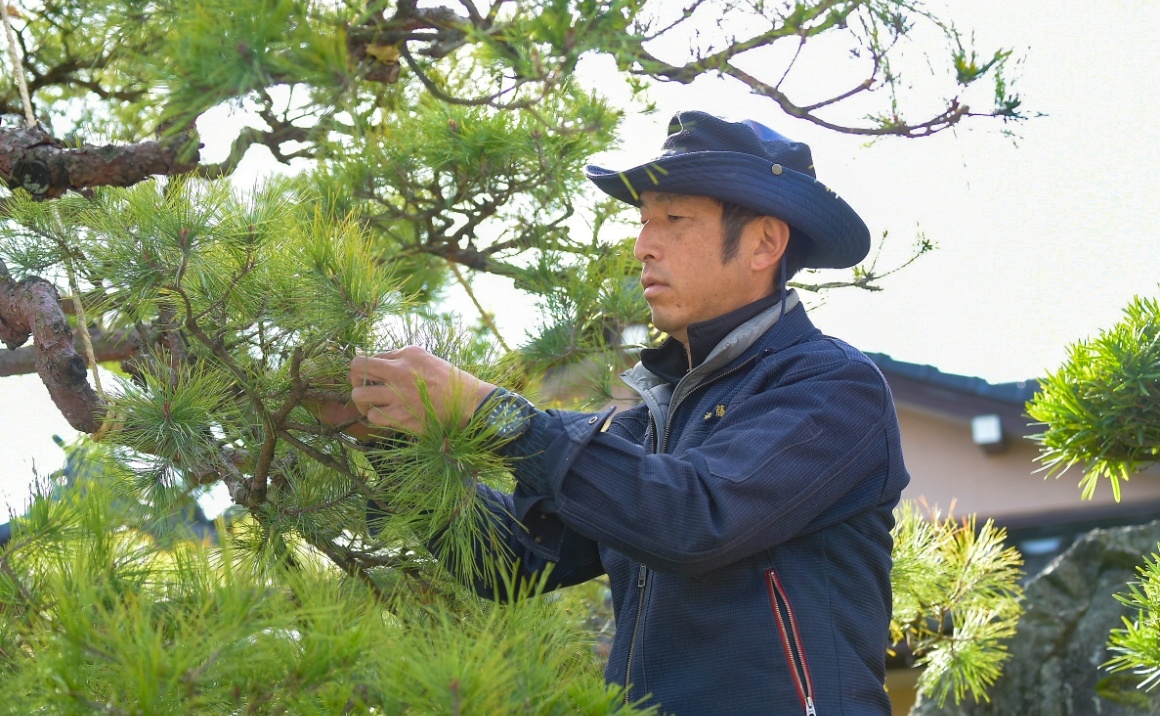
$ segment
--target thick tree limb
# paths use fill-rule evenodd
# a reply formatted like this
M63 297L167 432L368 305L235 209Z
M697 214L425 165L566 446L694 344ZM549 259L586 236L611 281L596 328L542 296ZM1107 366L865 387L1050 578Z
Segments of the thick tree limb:
M110 333L96 332L92 334L94 354L98 362L121 361L128 359L137 354L138 348L131 336L134 331L118 331ZM20 375L36 372L35 354L36 350L34 346L26 346L0 352L0 377ZM82 348L79 337L74 337L74 349L80 354Z
M90 145L74 148L63 147L50 135L38 128L0 129L0 176L10 188L23 188L38 199L54 199L69 190L106 185L115 186L129 186L155 175L172 175L185 173L194 169L197 162L197 151L189 151L190 156L182 156L190 146L190 135L182 133L167 142L149 141L122 146L106 145L101 147Z
M93 433L99 428L103 404L88 383L86 361L74 348L72 331L60 305L59 295L51 283L36 277L14 282L5 265L0 261L0 337L9 349L20 348L31 336L34 341L34 360L37 371L58 408L71 426L82 432Z
M364 23L347 29L347 46L349 55L354 62L370 62L377 71L363 78L393 84L398 78L399 58L375 57L375 48L399 46L408 41L427 44L418 53L435 58L443 57L464 44L468 28L485 29L490 26L490 21L479 16L477 12L466 18L445 7L417 7L417 3L399 2L393 16L371 19Z

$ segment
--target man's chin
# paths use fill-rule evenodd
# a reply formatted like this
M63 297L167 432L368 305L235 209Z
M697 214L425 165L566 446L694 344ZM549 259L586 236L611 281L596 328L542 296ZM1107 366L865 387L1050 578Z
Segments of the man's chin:
M671 323L663 320L662 317L659 321L657 316L654 315L651 322L653 327L667 336L672 336L676 330L680 330L684 326L675 326Z
M655 311L651 313L650 321L652 326L658 330L666 334L670 333L668 322L664 320L664 316L658 316Z

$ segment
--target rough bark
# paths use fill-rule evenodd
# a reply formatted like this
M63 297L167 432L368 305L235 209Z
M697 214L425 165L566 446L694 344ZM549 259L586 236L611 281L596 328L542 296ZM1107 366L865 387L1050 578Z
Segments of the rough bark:
M98 363L113 361L124 361L136 355L138 351L137 345L132 341L131 332L102 333L98 331L92 334L94 355ZM0 377L20 375L36 372L36 350L34 346L24 346L12 350L0 351ZM79 354L84 352L79 336L74 336L74 348Z
M99 429L102 403L87 381L87 363L74 347L72 330L61 308L58 292L51 283L36 277L13 281L4 264L0 262L0 338L11 351L20 347L32 337L35 367L57 407L72 427L89 434Z
M0 176L10 188L23 188L38 199L53 199L68 191L100 186L129 186L156 175L174 175L188 172L196 168L198 156L188 134L180 134L165 142L151 141L121 146L108 145L100 146L86 145L76 148L63 147L52 137L39 128L0 129Z

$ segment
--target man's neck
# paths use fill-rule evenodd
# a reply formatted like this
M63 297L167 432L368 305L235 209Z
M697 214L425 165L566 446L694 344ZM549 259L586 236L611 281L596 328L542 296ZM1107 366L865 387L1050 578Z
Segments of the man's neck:
M709 320L691 324L686 329L686 339L684 343L689 363L690 370L700 364L724 337L742 324L778 303L780 296L772 293L725 314Z
M778 295L770 295L719 317L688 325L684 342L672 337L659 348L642 350L641 359L646 369L674 384L684 375L702 363L725 336L744 323L776 305L779 299Z

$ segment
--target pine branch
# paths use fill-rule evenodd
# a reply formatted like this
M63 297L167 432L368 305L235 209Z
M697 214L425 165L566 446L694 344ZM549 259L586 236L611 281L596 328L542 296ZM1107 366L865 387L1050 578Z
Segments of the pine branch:
M75 349L72 331L61 308L59 295L52 284L36 276L17 282L13 281L5 264L0 260L0 337L9 349L19 348L32 336L34 343L36 369L58 408L72 427L82 432L93 433L99 428L98 415L105 406L87 382L87 367L84 359Z
M401 46L408 42L426 43L419 53L434 58L444 57L465 44L469 29L486 30L494 18L481 18L477 12L471 12L467 18L446 7L418 7L415 3L399 2L394 15L389 18L381 18L350 28L347 33L347 51L353 61L382 62L374 59L367 51L368 47ZM397 61L392 69L384 68L365 77L370 80L391 84L398 80Z
M193 175L205 179L217 179L231 175L243 159L249 148L256 145L271 146L278 146L279 140L276 132L265 132L255 127L248 127L243 129L233 141L229 155L224 161L214 164L200 165L193 170ZM293 139L302 139L297 136Z
M381 496L349 466L341 463L332 456L299 439L284 428L280 433L281 437L301 452L328 468L346 477L355 485L355 489L365 497L379 510L388 514L392 512L391 507L383 501Z
M71 55L67 56L43 73L39 71L34 63L24 62L25 69L33 78L28 84L28 90L34 95L42 89L53 87L83 87L101 99L129 102L142 100L147 94L147 89L113 90L107 89L94 80L82 78L81 73L86 72L91 76L98 74L100 70L106 68L110 60L108 52L95 57L78 58Z
M478 300L470 284L465 278L454 263L450 263L449 265L455 277L461 286L466 292L479 314L481 319L492 333L501 346L505 351L510 353L511 349L505 341L494 322L491 315L485 310Z
M196 166L197 151L189 152L191 135L183 132L164 142L150 141L121 146L107 145L102 147L87 145L76 148L66 148L46 132L36 128L10 129L0 128L0 176L10 188L23 188L38 199L53 199L69 191L101 186L129 186L156 175L175 175L189 172Z
M275 453L279 433L285 426L286 420L292 410L300 404L308 388L301 377L300 371L304 355L303 349L299 346L293 350L290 367L291 381L291 389L280 407L267 420L268 428L251 481L250 499L257 505L266 502L268 486L268 472Z
M92 334L94 354L98 363L127 360L137 355L139 348L135 342L135 330L108 332L98 331ZM0 377L20 375L36 372L36 348L32 346L24 346L12 350L0 351ZM74 350L81 353L80 337L74 337Z
M420 67L404 44L400 48L400 54L407 63L412 72L429 92L438 99L448 104L466 106L488 106L503 110L513 110L530 108L541 102L550 90L553 84L552 78L545 77L531 78L519 78L510 86L482 96L474 97L457 97L446 92ZM532 82L539 82L544 85L540 94L526 99L501 103L500 99L506 96L514 96L521 87Z
M441 243L437 244L425 244L418 249L422 252L441 257L447 260L477 271L490 273L516 279L521 278L525 275L526 271L508 263L495 260L486 254L473 248L463 248L451 243Z
M18 552L32 541L29 537L25 538L7 545L0 553L0 572L7 575L12 585L15 585L22 600L30 607L36 603L36 599L23 579L13 569L9 558Z
M390 595L383 590L367 573L365 569L352 557L339 547L327 539L319 538L310 534L303 534L306 541L324 554L336 565L349 575L355 577L367 585L373 594L384 604L391 604Z
M271 131L265 131L252 127L244 128L233 141L228 157L220 163L205 165L199 165L191 171L193 175L205 179L217 179L231 175L252 146L259 145L267 147L277 160L287 163L290 158L283 154L281 150L282 144L288 142L306 142L310 137L308 130L289 123L281 123ZM311 156L312 152L298 152L293 156Z

